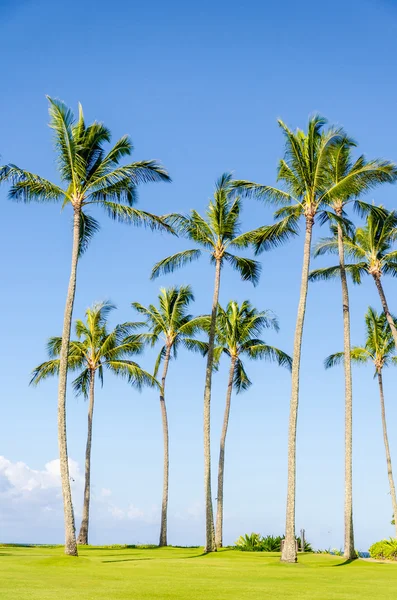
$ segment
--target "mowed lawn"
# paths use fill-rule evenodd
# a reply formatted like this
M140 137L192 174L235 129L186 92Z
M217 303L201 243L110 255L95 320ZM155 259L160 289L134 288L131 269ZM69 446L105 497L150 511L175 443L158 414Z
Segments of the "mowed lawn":
M50 548L0 547L0 600L61 600L65 599L97 600L190 599L221 600L268 599L321 600L395 600L397 596L397 564L382 564L359 560L346 565L343 559L324 555L302 555L298 565L284 565L279 562L279 555L267 553L246 553L225 549L215 554L203 555L201 549L126 549L88 548L80 550L79 558L64 557L62 548Z

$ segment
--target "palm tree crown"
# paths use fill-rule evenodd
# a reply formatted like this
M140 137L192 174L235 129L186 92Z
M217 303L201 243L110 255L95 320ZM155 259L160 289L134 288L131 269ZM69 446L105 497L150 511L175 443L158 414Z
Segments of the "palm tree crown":
M351 360L358 364L364 364L369 362L373 362L375 369L375 375L383 369L383 368L397 363L396 351L393 338L387 321L386 316L383 312L379 314L370 306L365 316L366 334L365 346L354 346L351 350ZM325 367L330 368L340 363L343 359L344 352L340 352L330 355L325 361Z
M278 331L278 321L270 311L259 311L253 307L249 301L245 300L240 305L235 301L230 301L225 310L219 305L218 310L216 340L217 338L216 358L218 362L222 353L235 359L235 365L233 385L238 393L247 389L252 384L245 370L242 358L246 357L251 360L265 359L275 361L280 365L291 368L292 360L286 353L272 346L267 345L263 340L258 338L263 329L272 328Z
M355 232L351 233L345 232L344 239L344 247L346 256L354 261L345 265L346 270L352 277L354 283L361 283L362 275L369 274L378 279L383 275L397 276L397 251L392 249L397 237L397 215L396 211L389 212L381 208L373 207L368 214L365 226L357 228ZM335 227L333 228L331 237L321 239L315 248L315 256L338 253L338 244ZM312 271L310 276L311 280L326 279L339 276L340 269L338 265L331 267Z
M158 307L152 304L146 307L137 302L131 304L147 320L139 326L145 326L149 331L139 336L140 340L153 346L161 341L162 345L155 364L154 376L157 376L159 367L166 354L167 347L172 348L172 353L170 357L176 358L178 350L181 345L187 349L205 354L208 346L205 342L195 339L194 334L203 329L210 317L195 317L187 312L189 304L195 299L190 285L178 287L160 288Z
M125 323L118 325L112 330L108 332L107 323L108 315L116 307L108 302L103 302L94 305L86 310L86 321L76 320L75 325L76 340L70 342L68 365L69 371L80 371L73 383L75 394L88 396L90 380L97 374L102 385L103 383L104 369L108 370L119 376L126 378L129 383L139 389L144 385L155 386L157 383L153 376L140 368L138 364L130 359L130 356L142 353L143 345L138 336L131 335L132 330L136 329L136 323ZM34 369L31 383L36 385L45 378L58 374L59 368L59 357L62 339L61 337L51 337L48 342L47 348L50 360L43 363Z
M210 201L205 217L201 216L196 210L192 210L189 216L185 216L178 214L171 214L165 217L165 221L174 227L182 237L186 237L197 244L199 248L182 251L164 259L155 265L152 272L152 278L168 273L200 257L203 252L207 252L213 261L219 260L222 266L227 262L240 273L243 280L248 280L256 284L260 274L260 265L257 261L235 255L230 250L243 249L260 242L263 249L269 249L278 245L291 234L291 230L285 225L263 227L241 234L240 216L242 205L241 198L235 194L231 173L225 173L217 180L215 188L214 199Z
M17 201L62 202L64 206L68 204L81 213L81 252L85 249L89 241L99 226L98 222L84 211L86 207L100 205L113 219L136 224L145 224L153 227L168 228L158 216L134 208L137 199L136 188L141 183L171 180L168 173L160 164L153 160L146 160L121 165L122 159L131 155L134 146L127 135L121 137L107 153L104 146L111 141L111 132L101 123L97 122L87 125L85 121L82 106L79 104L79 115L77 121L72 111L61 101L48 97L50 118L50 126L54 132L54 140L61 186L10 163L1 169L0 179L12 182L9 194L10 198Z

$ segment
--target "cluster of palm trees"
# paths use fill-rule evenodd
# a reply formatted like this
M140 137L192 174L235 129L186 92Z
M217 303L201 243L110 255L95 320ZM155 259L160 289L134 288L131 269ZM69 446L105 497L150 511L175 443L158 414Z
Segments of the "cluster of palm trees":
M392 249L397 236L397 214L366 203L361 197L375 186L397 181L397 166L386 160L366 160L364 156L353 159L356 143L340 128L328 127L323 117L315 116L309 120L307 131L292 131L280 120L279 125L284 135L285 153L278 166L277 178L282 184L281 188L233 178L226 172L216 183L214 195L204 216L193 210L186 215L172 213L160 216L137 209L136 187L147 182L170 182L169 174L159 163L151 160L125 163L133 148L129 136L124 136L105 152L105 147L111 140L110 131L101 123L86 124L81 105L77 117L60 101L48 97L50 117L59 169L60 185L11 164L0 168L0 181L10 182L9 197L16 201L60 202L73 210L73 235L71 269L61 337L51 338L48 344L49 359L34 370L32 382L36 383L51 375L58 375L58 435L65 524L65 553L77 556L77 543L88 543L92 430L96 375L102 384L105 368L125 378L132 386L154 385L159 391L164 443L164 466L160 537L160 545L167 545L167 517L169 461L169 439L165 392L170 359L176 357L179 347L198 352L206 358L203 417L204 431L204 477L206 536L205 551L210 552L223 545L223 489L226 440L233 388L238 393L251 385L242 358L272 360L292 370L288 449L288 482L285 537L281 559L287 562L297 561L295 538L296 446L301 350L309 280L341 277L344 352L328 357L326 367L343 361L345 378L345 556L350 559L355 557L352 500L352 387L351 362L373 360L379 381L383 425L393 509L396 515L396 501L387 436L381 369L390 362L397 347L397 328L389 309L381 280L384 274L397 274L397 252ZM122 323L109 331L108 315L115 307L107 301L87 309L85 321L75 321L76 340L71 340L72 318L79 258L100 226L89 211L97 205L111 217L119 221L165 231L188 240L192 247L161 260L153 267L152 278L167 274L207 254L214 269L214 286L211 313L195 317L187 312L194 297L190 286L161 289L157 303L146 307L136 302L131 305L144 320ZM302 274L292 358L282 351L265 343L260 336L264 328L278 329L277 319L267 311L259 311L246 300L241 305L231 300L224 309L219 303L222 270L228 264L240 274L242 280L258 284L261 264L256 260L240 255L240 250L252 249L256 255L276 248L298 234L301 219L305 225ZM88 398L88 430L86 450L84 504L80 533L76 539L67 450L66 407L67 375L75 371L74 391ZM230 360L224 420L220 442L216 524L214 520L212 497L210 431L212 377L224 353ZM379 293L383 311L380 315L370 308L366 318L368 338L363 348L350 347L350 313L347 275L351 275L354 283L359 283L364 273L372 275ZM243 199L255 198L277 206L274 223L242 233L240 215ZM338 257L338 265L310 272L313 228L316 222L329 224L331 236L317 243L314 254L335 253ZM159 351L152 375L133 360L147 345L158 346ZM365 226L356 229L345 212L349 203L366 219ZM162 365L161 380L157 376Z

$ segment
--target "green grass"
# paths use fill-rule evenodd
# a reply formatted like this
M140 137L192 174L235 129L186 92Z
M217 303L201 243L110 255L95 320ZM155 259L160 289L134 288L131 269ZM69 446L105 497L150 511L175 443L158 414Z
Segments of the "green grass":
M397 585L397 565L368 562L361 560L346 564L342 558L324 555L304 554L297 565L280 564L278 553L246 553L225 549L215 554L203 555L201 548L169 548L165 549L119 548L81 548L79 558L66 557L61 547L26 547L4 546L0 549L0 600L69 600L75 598L81 600L143 600L147 599L222 600L254 600L266 598L273 600L289 599L300 600L395 600Z

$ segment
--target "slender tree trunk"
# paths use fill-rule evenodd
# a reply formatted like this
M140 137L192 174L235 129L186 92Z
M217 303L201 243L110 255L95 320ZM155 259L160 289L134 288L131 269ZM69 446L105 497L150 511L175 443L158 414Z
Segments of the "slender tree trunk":
M93 415L94 405L95 371L91 369L90 372L89 399L87 436L85 460L85 481L84 498L82 520L79 535L77 541L78 544L88 545L89 514L90 504L90 485L91 457L92 435Z
M373 275L374 280L381 300L382 306L392 334L396 349L397 351L397 329L394 322L393 318L389 310L386 298L381 281L379 275Z
M61 479L64 509L65 539L65 553L69 555L77 556L77 548L75 532L75 525L70 482L67 445L66 418L66 391L67 381L68 359L72 315L75 295L77 268L79 248L80 216L80 208L74 208L73 236L73 241L71 271L65 307L59 370L58 401L58 442L59 446Z
M227 432L228 428L234 375L237 357L232 355L231 361L228 384L227 388L226 401L223 424L220 443L220 447L218 473L217 507L215 540L217 549L223 546L223 501L224 479L225 446Z
M343 318L344 354L345 399L345 491L344 514L344 557L350 560L356 557L354 542L353 515L353 500L352 465L352 384L351 361L350 318L349 297L345 265L342 225L338 222L337 226L339 259L342 294ZM336 211L338 215L341 216L341 212Z
M378 370L378 379L380 395L381 413L383 433L384 442L386 455L387 467L390 491L392 502L392 506L395 524L396 532L396 538L397 536L397 502L396 493L392 470L392 465L388 437L386 421L385 407L383 387L383 381L382 374L381 370Z
M302 339L307 297L312 233L314 221L313 217L306 217L306 229L304 247L300 294L295 332L294 343L292 369L292 388L291 392L289 426L288 439L288 472L285 537L281 559L283 562L296 562L297 558L295 534L295 514L296 492L296 442L297 422L299 398L299 383Z
M207 360L205 381L204 400L204 477L205 499L206 521L206 542L204 551L209 552L216 551L211 485L211 462L210 439L210 417L211 393L214 347L215 341L216 321L220 284L221 260L216 258L214 290L211 315Z
M159 546L167 546L167 523L168 501L169 473L169 440L168 421L165 400L165 387L166 379L170 357L171 346L167 343L164 361L162 379L162 389L160 395L160 403L162 419L163 437L163 450L164 454L163 461L163 490L162 503L161 518L160 533Z

